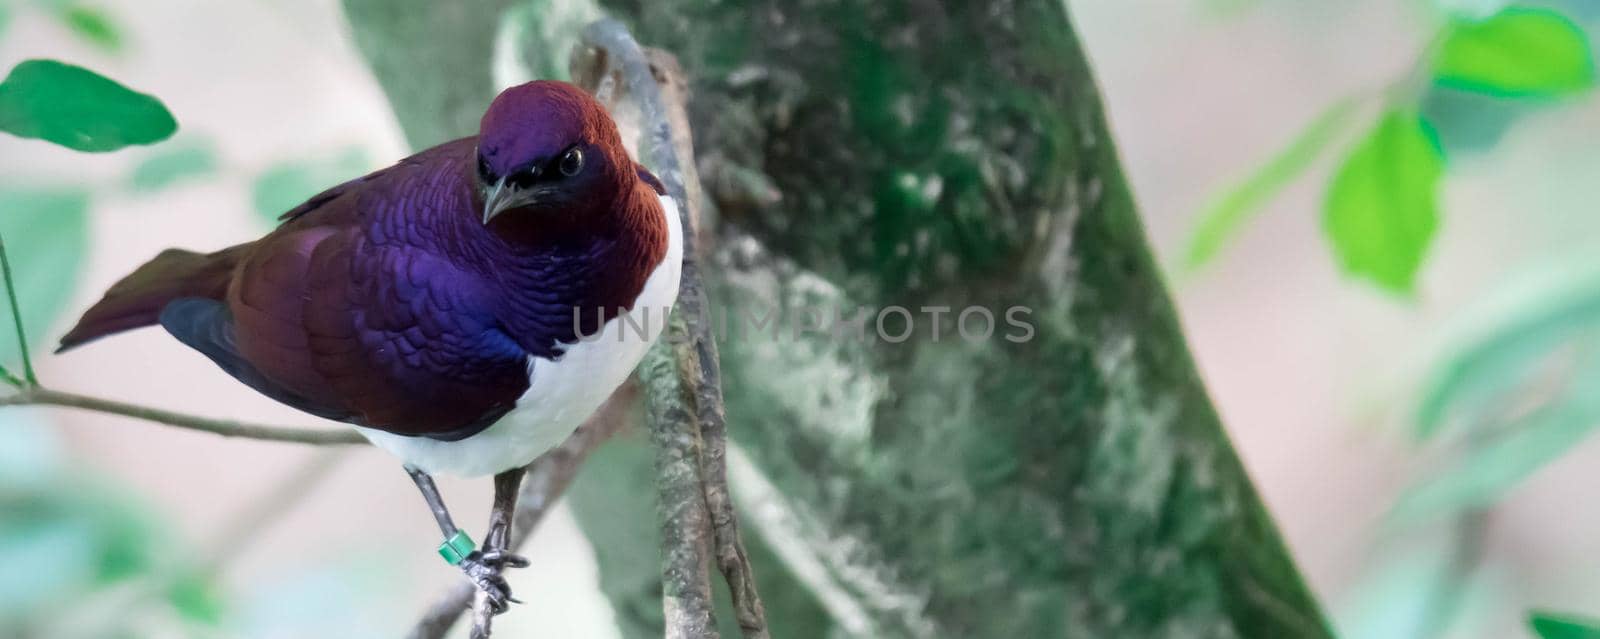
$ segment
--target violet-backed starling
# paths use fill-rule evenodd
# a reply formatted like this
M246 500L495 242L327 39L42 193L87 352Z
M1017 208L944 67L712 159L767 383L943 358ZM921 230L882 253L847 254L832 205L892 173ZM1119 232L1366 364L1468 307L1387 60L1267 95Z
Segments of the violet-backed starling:
M423 493L447 541L440 552L460 566L501 611L511 599L500 569L527 563L505 549L523 466L564 440L624 381L662 330L678 289L682 229L677 209L653 175L629 158L615 124L597 101L571 84L540 80L507 89L488 106L477 135L437 145L390 166L328 189L284 214L278 227L260 239L206 254L170 248L111 287L60 342L63 351L111 334L157 323L248 387L303 412L352 424L373 443L399 457ZM452 521L429 476L434 473L495 476L494 511L484 547L476 550Z

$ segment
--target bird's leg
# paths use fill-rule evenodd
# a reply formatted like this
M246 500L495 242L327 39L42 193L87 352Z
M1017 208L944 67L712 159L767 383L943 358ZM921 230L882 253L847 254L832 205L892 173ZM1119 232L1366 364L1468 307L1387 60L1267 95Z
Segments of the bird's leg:
M484 546L484 561L498 566L522 568L528 566L528 560L510 552L510 534L521 483L525 473L525 467L517 467L498 474L494 478L495 491L489 526Z
M504 552L505 541L494 541L497 536L502 539L508 538L508 533L495 533L492 519L490 536L483 551L474 549L472 540L465 532L456 527L430 475L416 468L406 465L407 470L430 508L445 539L439 548L439 553L448 563L459 567L476 586L487 594L496 613L502 612L515 600L511 596L509 586L499 573L504 566L520 567L528 565L526 560ZM500 476L496 475L496 511L500 510ZM520 482L521 474L519 467L510 499L514 507L516 486Z

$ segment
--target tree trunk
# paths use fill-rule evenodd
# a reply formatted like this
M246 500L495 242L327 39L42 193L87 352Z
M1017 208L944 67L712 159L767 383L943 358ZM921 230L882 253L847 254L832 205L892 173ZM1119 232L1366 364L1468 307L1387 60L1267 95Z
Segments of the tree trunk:
M721 215L710 297L730 316L722 348L735 494L745 508L748 534L767 543L780 566L754 551L775 637L814 636L816 605L826 610L836 637L1326 637L1330 632L1232 449L1194 369L1124 180L1087 61L1060 0L732 2L712 0L621 0L605 4L643 43L677 53L693 86L692 125ZM431 0L344 0L356 33L413 144L420 147L470 132L494 89L486 56L497 34L564 56L561 30L499 28L506 6L535 21L582 13L581 2L492 2L470 8ZM609 593L638 636L652 633L649 616L661 593L651 590L656 540L640 538L651 512L618 513L611 501L649 489L615 481L643 456L601 454L578 481L575 506L600 555ZM857 317L864 307L867 337L793 330L809 309L822 312L821 323ZM969 342L956 333L956 312L977 305L991 310L995 331L989 339ZM875 337L880 310L908 308L917 332L901 344ZM748 313L786 312L780 337L749 330ZM774 185L782 200L742 196L748 184ZM1027 307L1028 334L1005 321L1011 307ZM882 316L889 337L898 336L906 322L892 310ZM924 307L951 307L937 327ZM973 314L968 333L986 325Z

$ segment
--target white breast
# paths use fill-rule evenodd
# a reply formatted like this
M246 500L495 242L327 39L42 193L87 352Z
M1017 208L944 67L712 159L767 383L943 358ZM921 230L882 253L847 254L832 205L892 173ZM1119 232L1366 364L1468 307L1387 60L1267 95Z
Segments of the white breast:
M669 231L668 251L661 264L652 272L630 312L610 320L598 336L571 345L557 361L530 357L530 386L512 411L485 431L455 442L397 435L374 429L356 427L368 440L410 465L432 474L478 476L496 473L527 463L562 442L624 382L665 327L678 291L682 257L682 225L677 205L668 197L661 197Z

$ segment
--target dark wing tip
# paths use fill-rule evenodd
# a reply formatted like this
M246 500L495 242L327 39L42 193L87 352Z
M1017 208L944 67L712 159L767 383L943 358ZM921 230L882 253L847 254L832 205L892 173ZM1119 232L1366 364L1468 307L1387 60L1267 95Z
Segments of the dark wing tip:
M640 180L650 185L658 195L667 195L666 190L662 182L652 173L641 164L635 163L637 174Z

